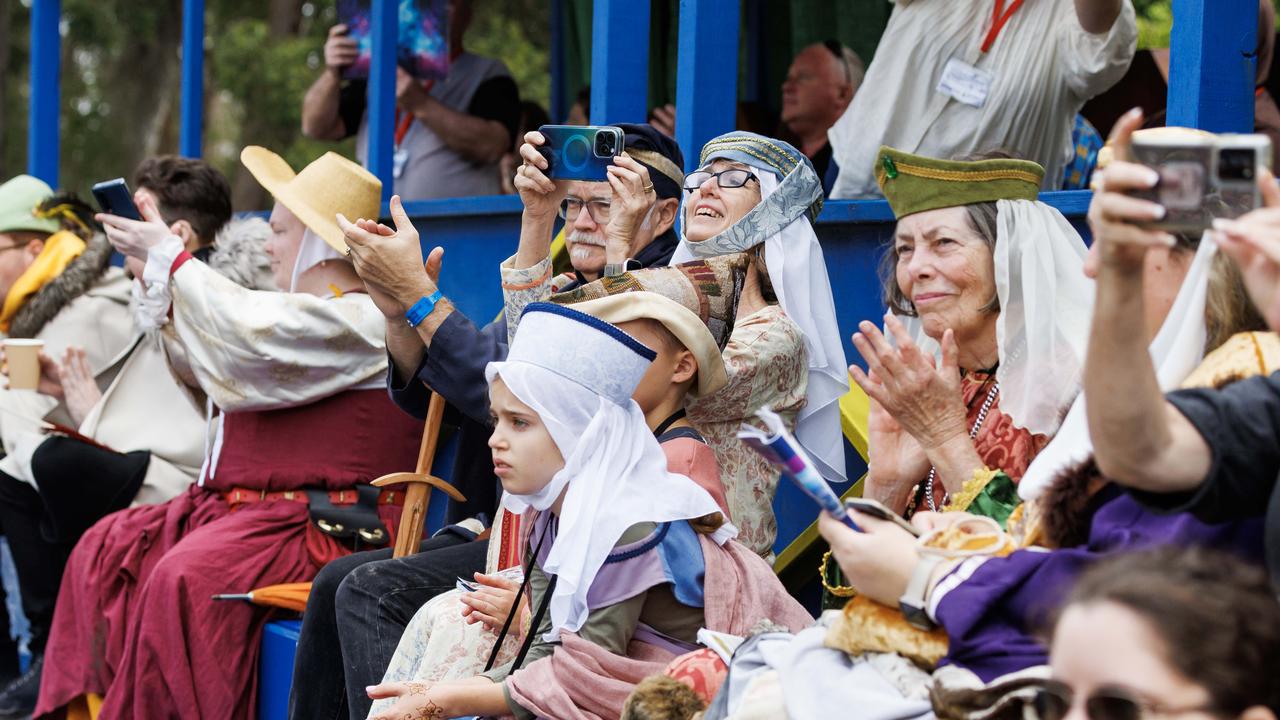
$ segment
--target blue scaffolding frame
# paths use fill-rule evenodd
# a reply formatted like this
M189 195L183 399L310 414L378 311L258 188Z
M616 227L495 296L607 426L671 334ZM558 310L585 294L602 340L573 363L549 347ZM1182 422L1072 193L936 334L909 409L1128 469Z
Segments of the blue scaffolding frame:
M1218 131L1248 131L1252 126L1257 27L1254 0L1175 0L1168 106L1169 123ZM680 0L679 11L676 133L691 169L705 140L733 129L738 91L739 27L749 33L747 64L758 63L759 0ZM410 202L405 207L421 231L424 243L445 245L448 252L441 283L457 306L477 322L494 316L502 304L495 283L475 282L475 268L493 267L511 252L512 238L518 235L522 207L517 196L499 196ZM650 0L593 0L592 122L643 121L647 110ZM876 269L884 239L891 234L894 218L883 199L827 202L816 226L835 283L833 289L844 339L860 319L879 317L884 309L874 289L880 282ZM60 0L32 0L29 172L58 185L59 62ZM395 41L397 0L373 0L374 45L369 92L369 167L383 181L384 201L392 193L393 143L395 116L395 67L392 49ZM181 145L183 154L200 155L203 106L204 0L185 0ZM561 116L569 100L564 93L566 0L551 0L553 116ZM1043 193L1042 199L1061 211L1088 237L1083 217L1090 198L1089 191ZM782 563L786 543L802 531L780 513L778 549ZM850 453L849 478L861 475L856 454ZM786 503L790 487L783 483L777 503ZM847 357L858 357L846 341Z
M1252 129L1257 14L1252 0L1214 0L1211 11L1209 0L1174 0L1175 22L1172 35L1168 106L1169 123L1220 132ZM742 0L680 0L676 133L690 163L696 163L696 151L706 140L733 128L737 94L738 67L727 58L737 58ZM593 15L592 77L592 123L643 121L647 113L649 0L595 0ZM60 99L61 0L32 0L28 172L54 185L58 184ZM392 176L395 90L394 51L397 0L372 0L374 41L369 98L369 166L382 180L389 198ZM204 101L204 0L184 0L180 152L191 157L201 155ZM563 92L562 0L552 0L553 114L558 114L566 101Z

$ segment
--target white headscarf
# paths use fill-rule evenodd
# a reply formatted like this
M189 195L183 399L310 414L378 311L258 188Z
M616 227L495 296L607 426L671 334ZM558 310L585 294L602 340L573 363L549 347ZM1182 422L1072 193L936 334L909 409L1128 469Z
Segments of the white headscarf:
M994 277L1000 309L997 321L998 380L1000 387L1000 412L1010 417L1015 426L1036 434L1054 436L1065 412L1078 393L1094 294L1093 282L1083 274L1087 249L1081 237L1060 212L1038 200L997 200L997 237L993 253ZM923 350L936 356L940 353L938 342L924 335L919 318L902 318Z
M1174 390L1202 361L1207 332L1204 319L1207 290L1217 245L1207 233L1202 239L1173 304L1149 349L1161 390ZM1061 471L1086 459L1094 452L1087 424L1085 398L1082 392L1077 397L1055 437L1034 459L1019 484L1019 495L1025 500L1032 500L1043 494L1053 483Z
M292 272L289 291L296 292L299 279L306 271L328 260L346 260L343 254L334 249L317 234L309 228L305 228Z
M844 441L838 402L849 389L848 372L829 279L822 250L808 216L801 211L796 218L784 226L772 218L781 227L763 239L766 269L781 307L803 332L809 369L806 403L797 420L796 437L823 477L832 481L846 482ZM798 205L779 197L771 204L768 199L786 183L780 183L774 167L757 162L746 162L760 179L761 204L737 224L767 227L769 218L760 218L757 210L776 217ZM711 255L744 251L747 247L720 246L716 241L731 234L728 230L719 237L692 244L683 235L671 261L672 265ZM804 171L816 178L809 166L801 164L785 180L795 185L806 178L799 177ZM746 231L744 240L754 245L761 242ZM714 154L702 161L704 165L720 156ZM743 158L735 156L730 159L741 162ZM682 204L681 218L686 209Z
M506 361L489 363L485 371L488 381L500 376L510 391L539 415L564 459L564 466L541 491L526 495L503 494L503 507L517 514L529 509L548 510L567 486L556 535L542 569L557 579L550 603L552 629L545 639L554 640L561 630L578 631L588 617L587 594L599 570L626 530L642 522L658 523L702 517L720 510L712 496L688 477L667 472L667 461L639 406L630 397L653 356L642 358L634 348L640 344L613 326L563 306L535 302L526 308ZM712 537L721 543L736 535L736 530L727 523Z

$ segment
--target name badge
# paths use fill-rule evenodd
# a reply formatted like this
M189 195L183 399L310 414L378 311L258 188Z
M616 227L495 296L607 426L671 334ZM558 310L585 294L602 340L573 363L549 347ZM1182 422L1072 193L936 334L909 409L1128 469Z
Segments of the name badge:
M989 93L994 77L991 73L984 71L956 58L948 60L936 90L940 93L947 95L961 103L975 107L982 107Z
M409 153L407 149L403 148L397 148L393 153L393 176L397 179L401 177L409 159Z

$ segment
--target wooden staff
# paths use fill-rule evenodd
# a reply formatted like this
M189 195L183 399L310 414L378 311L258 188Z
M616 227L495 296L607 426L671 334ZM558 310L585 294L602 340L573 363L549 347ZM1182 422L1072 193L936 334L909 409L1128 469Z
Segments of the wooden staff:
M432 392L415 472L403 472L386 475L374 480L371 484L381 487L403 483L407 484L402 515L392 557L399 558L417 553L421 539L432 487L438 488L457 501L465 501L465 497L449 483L430 474L436 451L445 402L439 394Z

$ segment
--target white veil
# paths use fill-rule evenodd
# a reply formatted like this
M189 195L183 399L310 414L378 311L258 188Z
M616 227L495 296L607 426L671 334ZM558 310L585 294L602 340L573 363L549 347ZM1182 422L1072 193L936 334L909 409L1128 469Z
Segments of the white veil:
M1161 390L1174 390L1202 361L1206 334L1204 318L1207 289L1217 245L1206 232L1202 239L1169 313L1149 348ZM1094 452L1087 424L1085 397L1081 392L1071 407L1057 435L1034 459L1019 484L1019 495L1025 500L1035 500L1048 489L1061 471L1088 458Z

